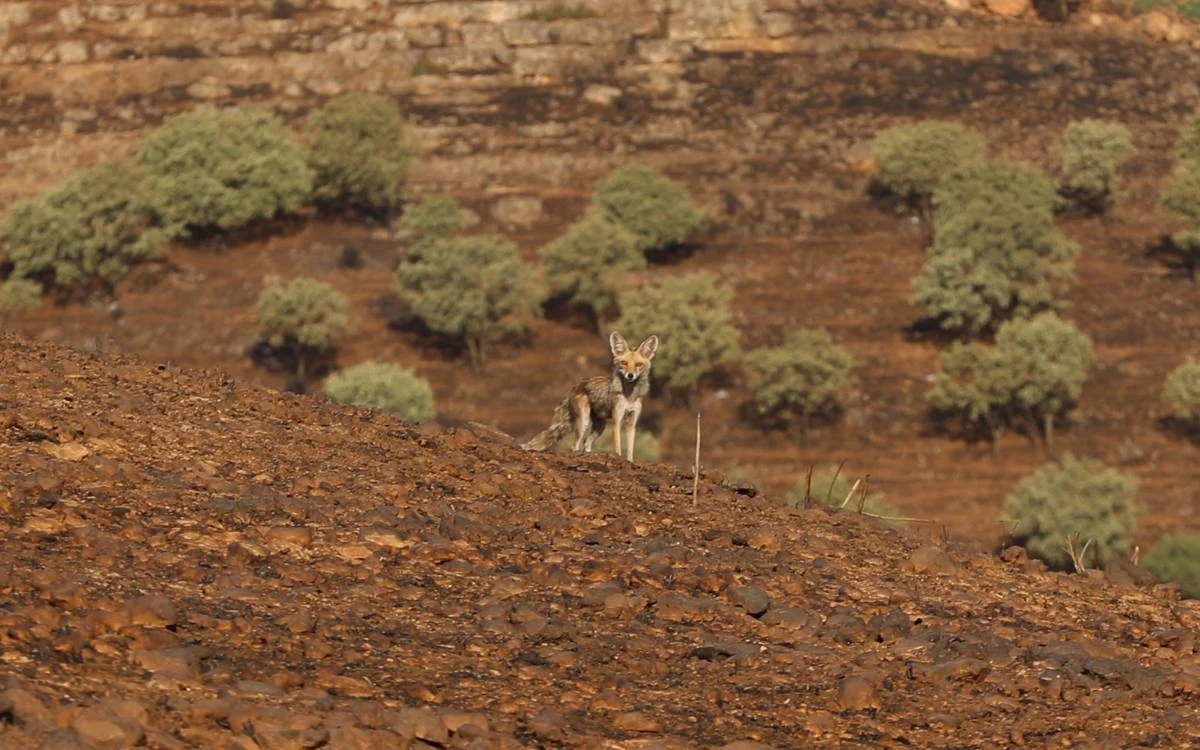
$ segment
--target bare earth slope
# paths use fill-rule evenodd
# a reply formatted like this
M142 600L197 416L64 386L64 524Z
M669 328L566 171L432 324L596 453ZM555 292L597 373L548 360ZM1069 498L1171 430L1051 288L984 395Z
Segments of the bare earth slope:
M1200 606L1171 600L1169 590L1113 586L1101 578L1039 573L953 548L943 551L850 514L788 510L704 481L693 504L690 478L661 467L630 466L610 457L536 457L472 432L421 433L386 416L240 384L218 373L178 369L125 357L96 357L3 334L0 359L0 748L116 747L357 748L416 747L714 747L749 738L774 746L984 746L996 743L1181 746L1200 739L1200 659L1195 652Z

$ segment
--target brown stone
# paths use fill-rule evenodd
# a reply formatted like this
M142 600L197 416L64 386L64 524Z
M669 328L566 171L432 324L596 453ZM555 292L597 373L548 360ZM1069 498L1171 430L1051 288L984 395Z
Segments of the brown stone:
M837 688L837 704L843 710L860 710L868 708L880 708L880 701L874 685L870 680L859 676L849 676L839 680Z
M984 0L985 6L989 12L999 16L1013 18L1024 15L1032 9L1032 0Z

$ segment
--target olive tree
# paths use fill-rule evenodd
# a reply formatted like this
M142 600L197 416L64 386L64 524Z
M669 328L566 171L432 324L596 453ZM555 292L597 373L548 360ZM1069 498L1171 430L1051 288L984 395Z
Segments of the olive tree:
M942 355L942 367L926 397L936 416L945 421L957 421L967 433L982 432L991 440L994 450L1005 429L1021 427L1033 439L1040 435L1048 452L1052 451L1055 422L1072 409L1082 389L1092 357L1092 343L1089 337L1072 324L1051 313L1043 313L1031 319L1010 321L999 328L994 345L975 343L956 343Z
M1066 454L1057 462L1051 462L1024 478L1007 498L1002 519L1014 541L1027 549L1031 555L1058 569L1067 569L1073 564L1071 550L1085 559L1090 556L1100 565L1129 551L1139 509L1135 501L1137 479L1133 475L1105 467L1094 461ZM1082 554L1085 546L1090 554Z
M328 284L305 278L296 278L286 285L276 284L264 289L260 294L256 307L262 339L273 348L285 350L295 357L295 381L303 388L315 360L333 348L335 341L347 330L347 299Z
M307 123L305 156L314 178L313 198L324 205L345 206L386 214L399 202L401 185L416 157L418 144L397 106L386 98L376 94L357 92L336 96L313 113Z
M59 185L38 196L15 203L0 226L0 237L7 249L7 259L12 265L12 278L33 280L50 290L83 295L93 291L111 295L116 282L127 274L133 264L162 255L166 250L166 236L157 226L153 203L155 189L149 174L134 161L125 159L76 172Z
M700 379L719 364L738 353L738 331L733 323L730 306L733 298L733 290L708 273L701 272L668 277L637 289L625 290L619 294L619 304L622 314L616 325L617 329L632 334L636 340L655 333L662 342L654 361L654 374L667 380L671 387L687 394L694 401Z
M401 298L410 304L415 314L432 331L460 340L465 344L472 367L481 369L485 361L486 345L504 333L523 330L521 319L535 314L542 298L542 292L532 268L522 260L517 245L498 234L464 237L443 237L423 243L420 253L400 264L395 271L396 288Z
M599 215L624 227L635 236L639 249L645 252L665 250L681 244L707 224L707 217L696 205L684 188L652 167L640 164L630 164L597 183L592 199L592 207Z
M1090 213L1102 213L1112 206L1119 171L1133 150L1132 136L1128 128L1119 123L1087 119L1071 122L1066 129L1060 149L1063 177L1060 190L1066 198Z
M849 385L854 365L853 357L843 348L835 344L826 329L792 331L781 346L760 348L745 355L749 375L748 385L754 393L757 410L763 416L782 419L793 426L798 425L803 436L807 438L812 418L820 416L831 417L841 412L845 390Z
M986 143L982 136L955 122L929 120L891 127L877 134L874 145L874 160L879 172L878 179L879 183L918 209L923 218L929 219L931 197L945 176L957 166L985 159Z
M595 212L589 212L583 219L570 227L565 234L551 242L541 250L541 257L551 294L564 295L582 307L586 308L597 322L616 306L618 289L628 272L645 268L646 262L635 236L625 228Z
M153 177L153 203L166 231L173 237L186 239L208 232L226 232L296 210L310 198L313 187L312 176L303 152L280 117L263 109L248 107L225 110L202 108L166 119L162 126L142 138L137 145L137 158Z

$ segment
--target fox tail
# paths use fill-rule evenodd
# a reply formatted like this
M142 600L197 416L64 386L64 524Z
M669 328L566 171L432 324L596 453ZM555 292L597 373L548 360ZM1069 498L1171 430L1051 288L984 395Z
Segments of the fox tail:
M563 400L556 408L550 425L547 429L536 435L521 446L524 450L535 451L545 451L554 447L563 436L567 434L571 426L571 416L569 398Z

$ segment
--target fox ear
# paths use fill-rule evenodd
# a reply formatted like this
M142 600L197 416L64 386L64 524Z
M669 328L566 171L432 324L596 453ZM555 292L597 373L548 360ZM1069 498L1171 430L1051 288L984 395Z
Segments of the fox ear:
M658 345L658 337L655 335L651 335L642 342L638 347L638 351L648 359L652 359L657 351Z
M621 334L614 330L610 335L610 348L614 356L619 356L627 352L629 348L627 343Z

